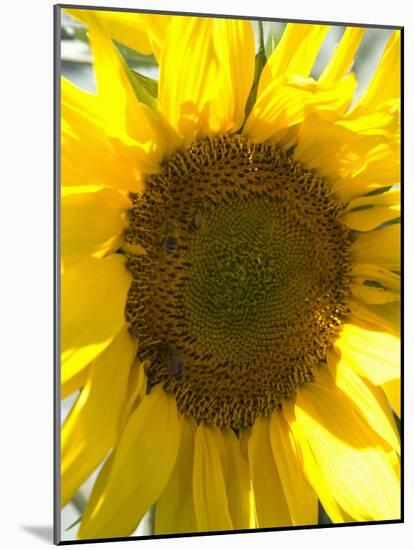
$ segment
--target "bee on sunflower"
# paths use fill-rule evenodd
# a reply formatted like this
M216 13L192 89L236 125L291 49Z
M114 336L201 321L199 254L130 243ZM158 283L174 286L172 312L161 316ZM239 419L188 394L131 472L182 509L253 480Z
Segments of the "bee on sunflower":
M356 78L351 70L365 29L348 26L317 81L309 76L329 25L289 24L262 68L255 58L255 40L251 21L73 9L68 11L86 25L92 52L97 93L85 92L63 77L61 84L61 352L62 398L79 392L61 433L61 505L66 505L96 468L101 467L80 522L79 540L131 536L150 508L155 507L155 534L190 533L318 524L319 502L334 523L400 519L400 441L395 419L400 415L400 342L399 321L400 275L399 163L400 155L400 30L393 32L366 92L355 101ZM113 40L157 59L160 80L150 98L115 46Z

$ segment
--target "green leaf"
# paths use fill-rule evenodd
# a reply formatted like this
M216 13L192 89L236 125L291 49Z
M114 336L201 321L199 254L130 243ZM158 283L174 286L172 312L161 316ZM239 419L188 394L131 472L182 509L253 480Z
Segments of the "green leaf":
M397 426L398 431L401 437L401 420L393 411L393 416L396 424Z
M400 216L396 216L396 217L392 219L385 222L376 228L378 230L383 229L389 226L396 224L401 224L401 218Z
M157 63L155 58L153 54L146 55L126 46L117 40L113 40L114 43L121 55L127 63L129 67L137 67L141 66L152 67L156 67Z
M140 102L144 103L146 105L156 112L157 110L158 85L158 81L154 79L145 76L129 68L128 69L128 74L136 95Z
M318 525L328 525L333 523L324 509L320 502L318 502Z
M76 509L82 515L86 507L87 501L86 497L79 491L73 496L71 502Z
M259 50L255 58L255 71L253 84L246 104L245 115L246 120L251 111L254 105L256 100L258 87L261 74L264 67L266 63L267 59L265 51L263 31L263 25L262 21L258 21L259 31Z
M78 518L72 523L67 527L66 526L65 531L68 531L81 522L82 518L82 516L81 516Z
M392 189L393 186L387 186L385 187L381 187L373 190L365 194L367 195L364 196L370 196L382 194Z
M128 57L134 56L138 59L132 61L132 66L137 66L136 60L139 61L138 66L155 66L155 60L153 56L142 56L137 52L126 47L116 41L114 41L119 53L121 56L130 81L133 87L135 93L139 101L150 107L153 111L157 112L158 81L149 77L143 75L131 67L131 61ZM147 62L143 63L146 58Z

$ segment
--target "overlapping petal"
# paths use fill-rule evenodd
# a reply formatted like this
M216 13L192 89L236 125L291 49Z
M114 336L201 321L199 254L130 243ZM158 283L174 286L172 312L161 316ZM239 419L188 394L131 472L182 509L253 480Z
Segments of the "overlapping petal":
M400 261L401 247L400 232L401 228L400 224L394 224L384 228L364 234L358 237L351 247L352 258L355 263L370 264L374 264L390 271L400 271Z
M308 384L299 391L296 401L294 416L288 419L300 445L305 439L315 459L317 472L311 472L309 481L314 487L323 503L323 498L317 480L320 475L327 484L329 492L343 511L355 521L400 519L400 487L395 452L373 431L341 396L341 394L318 384Z
M401 418L401 381L398 377L398 379L390 380L382 384L381 386L386 395L391 406L397 416Z
M141 173L151 173L159 171L159 166L163 159L173 151L177 143L172 130L164 123L160 117L144 104L138 101L128 74L129 70L99 21L93 14L88 12L87 16L88 22L89 38L92 50L97 89L98 104L100 117L105 131L122 155L128 158L133 157L137 166Z
M380 330L384 330L393 334L398 338L400 337L401 305L399 300L383 304L367 304L357 300L353 299L348 302L348 304L350 311L355 319L375 326Z
M120 417L126 401L128 376L136 351L137 345L124 327L111 344L93 362L89 370L87 381L62 428L61 449L62 505L66 504L80 486L105 457L107 453L115 443L118 435Z
M366 264L357 264L353 266L350 287L354 297L367 304L385 304L391 302L399 301L400 297L400 277L392 272L374 265Z
M365 93L350 112L349 117L354 119L364 114L374 112L383 105L400 97L401 93L401 30L396 30L392 34L386 46L378 66L370 83Z
M122 234L127 224L124 212L131 206L128 198L123 194L113 189L100 187L81 186L61 189L61 249L63 262L76 259L91 255L101 257L106 254L117 250L122 240Z
M387 222L399 218L400 208L400 189L393 189L386 192L357 198L349 202L343 217L343 221L348 227L357 231L368 231L374 229Z
M216 134L220 132L233 132L239 129L243 123L245 106L252 83L254 70L254 39L251 23L247 21L186 17L176 16L169 25L160 61L159 102L160 111L181 136L184 144L188 144L197 137Z
M99 101L96 95L82 90L65 78L61 79L61 144L62 152L61 175L62 186L100 185L128 191L136 191L139 187L139 174L132 157L122 155L117 146L118 142L111 139L105 130L105 125L101 117Z
M189 533L198 531L195 513L193 491L194 437L195 439L196 425L193 419L184 417L182 421L182 431L180 447L177 457L176 463L169 480L156 505L155 534Z
M180 443L182 422L177 412L174 398L165 393L161 386L156 386L131 415L126 425L108 464L101 471L95 483L95 487L84 513L78 537L82 539L124 537L132 533L152 504L159 498L167 483L175 464Z
M339 337L335 343L335 347L340 351L341 357L341 361L343 361L356 372L376 385L380 385L391 380L400 378L400 342L399 337L394 334L384 331L380 327L351 318L344 326Z
M393 139L385 139L380 133L364 134L348 128L336 121L323 120L320 116L308 116L300 129L298 136L298 144L294 153L295 158L304 164L307 168L314 169L331 183L334 193L344 202L379 188L397 184L400 178L399 143Z
M62 275L61 286L62 301L61 306L61 376L63 384L75 376L102 352L112 341L125 324L124 310L131 277L125 266L125 258L119 255L115 254L104 258L87 257L65 269Z
M259 97L267 86L280 77L289 74L298 75L306 78L309 76L317 55L324 39L329 29L329 25L321 25L291 23L287 25L280 41L270 56L261 74L258 90Z
M315 493L306 479L303 468L303 459L300 448L296 441L290 428L284 417L278 409L271 415L270 428L270 439L274 458L277 468L288 506L293 525L313 525L317 523L318 519L318 501Z
M113 11L107 10L93 10L93 15L99 19L101 25L109 36L119 42L145 55L153 54L158 58L162 47L166 30L171 19L171 15L158 15L142 13ZM64 10L76 19L88 26L89 22L90 11L73 8Z
M222 430L227 463L226 483L229 508L231 518L234 529L247 529L251 526L253 519L251 516L250 497L250 480L248 462L242 453L240 440L231 429L226 428Z
M381 388L376 386L358 374L347 362L347 357L337 353L333 351L329 351L327 355L327 363L330 374L329 376L326 369L320 369L326 372L325 377L317 376L316 380L330 389L335 389L334 384L336 385L336 389L342 391L344 395L344 401L348 397L354 407L369 425L398 453L400 452L400 440L398 432L391 410L390 406Z
M255 104L246 122L243 133L254 142L260 142L264 141L277 142L283 138L289 129L304 122L313 113L317 113L324 119L334 120L344 112L352 100L356 84L354 76L350 75L338 82L332 83L317 82L310 78L288 74L272 80L257 97Z
M195 513L198 531L217 531L234 529L230 513L226 484L227 463L223 437L220 429L215 426L209 426L202 424L197 428L195 436L195 443L193 477L193 489Z
M292 520L290 514L288 505L282 484L280 475L275 463L271 444L269 418L258 417L252 427L248 442L248 456L251 480L254 496L256 523L258 528L285 526L292 525Z
M318 81L326 82L339 80L345 76L353 64L358 48L365 32L365 28L359 27L347 27L340 41L320 76Z
M86 365L78 370L74 372L67 374L61 382L61 399L65 399L75 392L83 387L86 383L88 377L89 369L90 365Z

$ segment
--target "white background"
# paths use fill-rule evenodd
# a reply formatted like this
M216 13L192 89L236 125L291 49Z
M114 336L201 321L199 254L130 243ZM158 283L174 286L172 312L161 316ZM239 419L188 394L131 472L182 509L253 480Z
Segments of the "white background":
M51 544L52 508L52 433L52 376L53 316L52 269L53 191L52 153L53 149L52 102L52 0L10 0L1 4L0 30L1 50L0 79L0 135L1 139L0 182L1 263L0 272L1 341L0 410L0 546L8 550L44 547ZM196 544L202 549L235 545L242 549L256 545L266 548L313 549L372 548L410 548L409 535L414 541L414 454L413 405L410 397L413 393L413 316L409 310L413 305L413 254L410 250L414 233L413 222L413 125L413 18L407 0L394 0L387 2L352 0L309 0L280 2L261 0L195 0L153 1L101 0L103 5L185 11L366 23L406 25L405 56L411 67L406 62L406 120L405 147L406 153L406 289L405 298L406 320L405 390L406 398L406 523L402 525L359 527L199 538L132 542L126 544L148 549L163 548L177 549ZM113 543L102 548L126 548L124 543ZM90 0L89 5L101 3ZM93 547L88 544L78 548Z

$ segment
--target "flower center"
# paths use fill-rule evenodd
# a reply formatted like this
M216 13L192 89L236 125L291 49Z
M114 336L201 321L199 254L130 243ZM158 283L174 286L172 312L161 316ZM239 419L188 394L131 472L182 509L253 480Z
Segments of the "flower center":
M145 256L127 252L127 265L133 277L126 308L127 321L139 344L138 360L145 361L148 389L159 383L175 395L179 411L201 421L236 429L252 425L257 415L270 413L301 384L312 380L314 371L325 361L326 351L337 336L346 310L350 261L347 230L339 219L342 210L325 181L292 159L292 155L269 144L254 144L238 134L199 140L167 161L159 174L149 176L145 193L132 195L125 249L131 251L138 245L146 250Z

